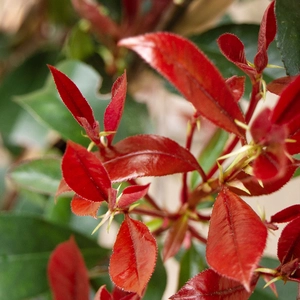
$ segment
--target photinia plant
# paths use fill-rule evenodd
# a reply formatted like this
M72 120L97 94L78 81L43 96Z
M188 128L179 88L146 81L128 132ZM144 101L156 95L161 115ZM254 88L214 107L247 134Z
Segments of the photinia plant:
M86 264L74 237L59 244L51 254L48 264L49 283L55 299L82 299L109 300L144 299L150 281L159 262L175 257L197 255L194 242L205 245L205 262L193 277L179 287L175 294L167 296L171 299L238 300L249 299L262 277L276 295L275 281L300 283L300 205L295 205L279 211L268 220L258 214L243 200L243 196L259 196L275 192L291 180L300 165L300 75L279 78L267 84L264 73L268 65L268 49L276 36L277 26L274 0L270 3L264 14L258 35L257 50L252 63L247 60L245 46L239 37L231 33L222 34L217 41L222 54L246 75L225 78L206 54L188 39L169 32L159 32L145 33L159 17L157 7L166 8L170 1L158 1L146 15L139 29L136 22L141 19L141 1L123 1L124 15L120 26L106 15L99 7L84 0L73 0L72 4L80 15L89 21L93 31L106 47L110 47L114 56L119 58L122 53L133 51L177 89L194 108L194 114L189 117L184 146L168 137L155 134L142 134L129 136L115 142L126 104L127 88L127 74L125 70L114 82L111 89L111 98L101 118L96 114L75 83L56 67L48 65L60 98L82 130L87 143L83 145L71 140L67 140L61 163L62 178L56 193L57 203L63 202L62 196L72 194L71 209L74 215L100 219L94 231L106 225L108 230L115 219L119 225L108 263L108 273L113 285L103 284L96 287L92 281L91 270ZM201 149L199 159L192 150L196 136L206 133L197 130L202 119L207 119L214 125L216 134L226 133L223 150L213 159L213 163L207 170L202 164L201 155L211 147L210 141ZM181 174L181 190L176 203L178 208L175 212L163 207L152 194L150 177ZM277 230L280 223L287 223L278 241L278 251L279 267L266 266L262 261L269 232ZM278 94L278 99L271 108L264 108L255 114L259 102L265 98L268 91ZM247 80L251 83L250 101L242 104ZM208 234L203 233L200 225L208 225ZM200 179L192 185L192 176ZM207 214L207 205L212 209Z

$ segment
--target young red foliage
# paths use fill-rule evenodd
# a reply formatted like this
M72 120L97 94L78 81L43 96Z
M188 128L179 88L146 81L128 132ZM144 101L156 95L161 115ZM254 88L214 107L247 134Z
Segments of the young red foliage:
M283 230L279 239L278 244L278 250L277 254L279 259L282 264L285 264L297 258L298 259L300 260L300 230L299 232L300 224L300 217L297 217L288 224Z
M271 217L270 222L273 223L284 223L289 222L295 219L296 218L300 217L300 204L295 204L284 209L272 216Z
M167 235L166 239L164 243L162 255L164 261L165 261L169 258L174 256L179 251L185 237L188 227L188 217L185 215L181 216L183 217L178 218L170 228Z
M246 57L244 45L240 39L235 35L230 33L225 33L219 37L217 41L220 49L224 56L230 61L247 74L250 78L252 82L255 82L256 72L256 71L253 67L249 66Z
M50 286L55 300L89 300L89 282L87 270L82 256L73 237L72 236L69 240L58 245L52 253L49 260L48 267L48 274Z
M189 151L182 147L174 141L168 138L156 135L139 135L129 137L119 142L112 147L103 149L101 151L100 156L107 171L110 177L113 182L120 182L144 176L159 176L168 175L176 173L183 173L195 170L199 170L199 165L196 159Z
M245 87L245 82L246 78L243 76L237 76L235 75L231 77L227 79L226 78L226 83L233 95L235 100L238 102L240 100L244 93Z
M96 294L94 298L94 300L138 300L141 298L135 293L130 293L123 291L116 287L114 289L112 293L109 293L107 290L105 285L104 285L100 287Z
M218 195L214 205L211 217L207 243L207 248L206 255L208 264L217 272L222 275L237 281L244 285L247 291L251 291L251 279L258 262L262 255L265 247L267 236L267 230L264 224L250 206L224 186Z
M280 95L285 88L297 77L295 76L286 76L274 80L267 85L267 90L277 95Z
M126 187L123 191L119 199L117 204L118 208L125 209L129 207L132 204L142 198L147 194L150 184L146 184L148 185L137 185Z
M252 292L255 287L259 277L255 275L251 278L250 289L248 292L243 285L236 281L222 276L210 269L208 269L200 273L191 279L174 295L169 299L176 300L238 300L248 300Z
M184 97L194 105L198 112L218 126L241 137L244 137L244 131L236 125L235 120L244 121L244 117L233 96L220 73L215 67L197 47L188 40L176 35L168 33L153 33L140 36L124 39L119 42L119 46L124 46L138 53L144 60L165 77L182 93Z
M120 122L123 113L126 96L127 86L127 82L126 71L125 73L117 79L114 83L112 89L112 97L111 101L107 107L104 114L104 127L105 131L111 131L116 132ZM112 141L114 137L115 133L114 133L107 136L108 145L111 145Z
M98 144L100 143L99 134L100 129L99 127L99 123L95 120L92 109L75 84L64 74L54 67L49 65L50 70L54 79L56 86L62 100L73 116L76 120L85 130L87 134L94 143Z
M97 202L91 201L84 199L78 195L76 194L75 194L72 199L71 204L71 209L73 213L79 216L91 216L95 218L96 218L98 210L101 204L101 202Z
M300 75L298 75L283 91L276 105L273 110L271 117L271 121L275 124L281 125L289 123L295 118L299 117L300 113Z
M270 44L274 39L276 34L277 29L275 15L275 8L274 10L275 1L274 1L270 3L265 12L261 23L260 28L258 39L258 48L257 53L254 58L254 64L258 73L261 73L266 67L268 63L268 59L267 50Z
M95 295L94 300L114 300L112 296L108 291L109 290L107 290L105 285L104 285L100 287Z
M127 214L119 230L110 260L109 269L109 273L114 284L120 288L126 291L137 293L141 297L154 270L157 254L157 248L156 241L145 224L139 221L131 219Z
M68 186L78 195L83 198L91 201L100 202L108 199L108 194L111 187L111 182L107 173L100 160L92 153L87 151L84 147L73 142L69 141L67 145L67 148L62 160L62 169L63 177Z

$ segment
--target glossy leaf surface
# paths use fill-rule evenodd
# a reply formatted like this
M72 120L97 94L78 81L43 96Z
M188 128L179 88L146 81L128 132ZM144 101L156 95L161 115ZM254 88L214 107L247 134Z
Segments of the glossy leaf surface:
M110 260L110 264L109 273L113 282L119 287L127 291L134 292L141 296L154 270L157 253L157 249L156 242L146 225L139 221L134 220L127 216L126 217L120 228L116 241L113 248L113 253Z
M245 49L244 45L240 39L235 35L230 33L225 33L219 37L218 42L221 51L226 58L233 63L243 71L250 76L250 77L253 81L256 71L252 68L254 67L249 66L246 59Z
M254 58L254 62L256 69L258 73L261 73L268 63L268 59L267 50L270 44L274 39L276 34L276 28L277 30L275 15L274 7L275 1L274 1L270 3L270 4L267 8L264 14L263 18L261 22L258 40L258 50L256 55Z
M229 88L231 91L236 101L239 101L243 95L245 90L245 77L243 76L233 76L227 79L226 78L226 83Z
M191 279L174 295L169 299L176 300L237 300L235 299L243 300L247 300L250 296L256 284L258 277L252 278L250 286L250 291L246 290L243 285L238 282L225 277L221 276L213 270L209 269L201 273L200 273Z
M118 207L123 209L128 207L135 202L142 198L147 194L150 184L146 184L148 185L139 185L126 187L123 191L121 196L117 204Z
M89 282L87 270L83 258L73 236L67 241L62 243L55 248L50 257L48 267L48 273L51 289L56 300L89 300Z
M286 71L288 75L295 75L299 74L300 70L300 37L298 33L300 24L299 22L300 18L300 2L291 0L276 0L275 7L276 17L278 25L278 31L276 39L277 43L277 47L279 48Z
M280 125L288 123L300 115L300 76L297 76L283 91L275 107L274 107L271 119L272 122Z
M99 130L100 132L99 123L95 119L91 107L83 96L80 91L74 83L63 73L54 67L52 66L48 66L51 72L55 82L57 88L62 100L72 114L76 120L86 131L88 135L96 144L100 143L99 136Z
M284 209L272 216L270 222L275 223L285 223L291 221L296 218L300 216L300 204L295 204Z
M101 204L102 203L96 202L95 202L84 199L78 195L75 194L71 202L71 209L73 213L79 216L88 216L88 215L93 217L96 218L98 210Z
M282 264L283 264L287 263L296 258L300 259L300 234L299 230L300 226L300 216L289 223L283 230L279 239L278 244L278 251L277 253L278 257Z
M125 100L126 98L127 85L127 81L126 72L124 74L117 79L113 85L112 90L112 97L111 101L107 107L105 111L104 118L104 127L105 131L117 131L123 113ZM108 145L110 145L112 141L115 134L109 134L111 135L107 136Z
M107 148L101 152L101 158L104 162L104 165L112 181L118 182L143 176L161 176L170 174L187 172L199 169L199 164L193 155L187 150L172 140L168 138L156 135L139 135L135 136L129 137L119 142L109 149Z
M250 292L250 285L252 276L258 262L261 257L266 243L267 235L267 230L265 226L250 206L235 194L230 191L227 187L223 187L217 198L213 208L209 229L206 254L208 264L218 273L242 283L246 289Z
M67 148L62 161L62 168L63 176L68 186L80 196L91 201L100 202L108 199L108 191L111 187L111 183L108 175L100 160L92 153L87 151L84 147L69 141Z
M200 113L215 124L223 128L240 136L244 136L243 132L234 122L235 118L243 123L244 118L240 110L220 73L199 49L193 44L187 40L175 35L167 33L154 33L121 40L118 44L135 51L155 69L167 78L183 95L187 100L191 102ZM206 80L209 76L210 80Z
M167 235L166 240L165 240L162 254L163 256L163 260L165 261L169 258L174 256L179 250L183 242L188 226L188 217L185 215L181 216L183 217L178 218L170 228Z

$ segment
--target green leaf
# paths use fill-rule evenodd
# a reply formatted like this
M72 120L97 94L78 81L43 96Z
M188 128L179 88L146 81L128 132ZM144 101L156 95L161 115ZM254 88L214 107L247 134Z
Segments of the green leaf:
M146 293L142 300L145 300L162 299L166 286L167 282L167 276L165 268L161 258L160 255L158 255L154 272L152 275L147 287Z
M46 271L49 255L58 244L68 239L72 234L81 250L88 268L90 268L100 262L100 266L108 255L108 251L99 247L97 243L82 235L67 228L46 221L40 218L26 215L0 214L0 221L0 299L8 299L13 300L26 299L30 297L34 297L47 292L49 290Z
M205 249L203 245L197 244L192 243L190 248L187 250L185 252L181 259L180 264L179 278L178 285L177 289L180 289L188 280L196 275L202 271L206 268L205 257Z
M88 139L82 136L82 129L64 105L57 92L57 91L53 80L49 72L49 75L45 85L41 90L16 98L16 101L31 113L36 118L41 121L49 127L60 133L63 138L67 140L69 139L81 144L87 145L90 141ZM75 61L64 61L57 66L57 68L67 75L78 87L89 103L92 107L96 118L101 119L108 102L108 97L105 98L106 101L100 100L97 94L96 90L101 79L94 69L83 63Z
M275 9L278 29L277 30L277 38L276 36L277 45L280 51L284 65L286 69L288 75L295 75L299 74L300 70L300 37L299 33L300 31L300 1L288 0L276 0L275 5Z
M209 170L213 165L221 154L227 141L228 137L228 133L221 129L217 129L216 131L203 150L200 155L198 159L198 161L201 166L205 172L208 172ZM194 188L200 183L202 179L198 172L192 172L191 183L192 188Z
M34 54L23 63L11 72L6 75L0 85L0 95L1 93L0 102L0 131L6 145L16 145L15 141L10 136L12 130L17 122L22 110L19 105L12 101L14 96L28 93L42 87L48 72L46 65L48 63L54 63L57 56L57 52L52 50L48 51L41 51Z
M60 159L52 158L43 158L41 159L31 160L22 162L21 164L17 165L10 170L9 174L12 180L20 187L31 191L35 191L39 193L54 195L59 185L62 176L61 173L60 163Z

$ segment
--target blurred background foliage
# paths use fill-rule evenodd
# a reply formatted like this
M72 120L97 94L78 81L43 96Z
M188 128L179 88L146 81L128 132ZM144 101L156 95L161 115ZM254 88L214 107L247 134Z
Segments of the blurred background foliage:
M65 147L65 141L70 139L84 145L88 143L80 128L61 102L47 68L47 64L55 65L75 82L91 105L100 124L104 110L110 99L110 91L113 81L127 68L129 93L126 100L125 111L117 138L121 139L129 135L158 131L149 110L149 102L143 103L136 101L134 83L147 67L135 55L115 46L120 38L152 31L167 30L186 35L204 51L226 77L243 74L221 55L216 43L217 36L225 32L233 32L245 43L248 60L252 61L257 48L258 24L237 24L227 9L232 5L250 4L253 0L184 0L180 1L162 0L132 1L141 4L139 15L127 0L98 0L102 18L110 17L114 25L105 28L100 26L89 11L82 8L84 0L1 0L0 5L0 211L0 299L50 299L45 269L49 255L56 245L73 234L82 250L88 266L101 269L95 279L94 287L108 282L107 263L108 251L97 246L96 237L89 235L98 222L90 217L77 217L71 213L68 195L55 204L54 195L61 178L60 159ZM204 250L195 245L178 260L181 264L179 286L205 267ZM166 285L166 276L163 264L159 262L145 299L161 299ZM269 49L270 63L282 66L280 54L274 42ZM285 75L285 69L266 71L266 81ZM177 92L165 82L165 86L172 94ZM207 161L210 154L206 154L201 160ZM251 92L248 83L245 96ZM198 266L193 265L195 255Z

